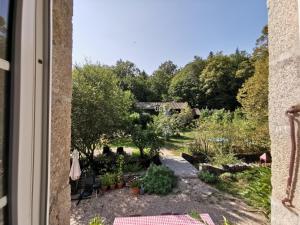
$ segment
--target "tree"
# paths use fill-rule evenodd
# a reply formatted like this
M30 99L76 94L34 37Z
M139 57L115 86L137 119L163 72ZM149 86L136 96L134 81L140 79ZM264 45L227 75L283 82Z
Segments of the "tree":
M250 58L245 52L241 52L238 50L233 54L228 56L221 53L214 54L207 60L207 64L205 68L202 72L200 79L202 91L204 94L206 102L206 107L214 109L219 109L224 108L229 110L233 110L237 108L239 104L236 99L237 94L239 89L247 78L251 76L253 72L253 68L251 64Z
M160 147L160 141L154 130L150 127L148 127L145 129L141 128L143 127L139 125L135 125L132 131L132 140L133 142L138 148L139 149L141 158L144 158L144 151L146 148L150 148L150 153L154 154L158 152Z
M247 119L254 125L255 129L252 136L254 137L253 139L259 142L268 147L270 142L269 138L268 121L268 88L269 66L268 41L268 30L267 26L262 30L262 34L257 41L257 45L254 51L252 59L255 66L255 71L254 75L247 80L239 91L237 98L242 107L243 111L246 115Z
M268 122L268 88L269 66L268 41L268 28L269 27L265 26L262 31L261 35L258 39L256 43L256 47L253 54L253 60L255 67L255 71L254 75L247 80L239 91L237 98L241 105L248 118L261 122Z
M177 66L171 61L167 61L163 63L159 66L159 67L153 74L150 78L149 83L150 81L150 86L152 93L152 101L163 101L168 100L168 91L171 80L177 71Z
M76 66L73 72L73 85L72 108L72 149L76 149L88 159L93 169L94 163L94 150L101 144L100 139L102 135L111 136L123 129L129 117L129 112L133 102L131 92L123 91L119 88L119 82L116 76L110 68L105 68L98 65L86 64L81 67Z
M201 73L205 67L206 61L200 58L195 58L195 60L188 64L173 77L170 84L168 92L171 99L178 101L186 101L193 107L201 107L205 104L205 100L201 91L200 82L199 78Z

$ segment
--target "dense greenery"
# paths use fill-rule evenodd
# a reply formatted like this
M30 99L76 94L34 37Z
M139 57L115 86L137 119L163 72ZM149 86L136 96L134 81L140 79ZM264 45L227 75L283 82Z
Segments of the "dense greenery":
M174 174L171 170L164 166L159 166L152 164L151 165L148 169L145 176L143 178L143 186L145 190L145 192L150 193L162 195L165 195L172 191L173 187L177 186L176 185L177 180Z
M203 181L207 183L212 184L220 190L227 192L243 199L250 205L264 212L267 217L270 213L270 206L271 184L271 169L267 167L255 167L248 170L241 172L230 174L232 173L225 173L218 176L207 172L203 172L199 173L199 178Z
M257 167L246 171L233 174L224 178L220 177L217 182L215 186L220 190L225 191L242 198L249 204L263 211L266 215L270 215L270 206L271 184L271 169L267 167Z
M81 154L89 160L93 167L94 161L94 153L97 147L102 144L100 140L104 135L107 137L112 136L118 132L123 130L127 123L129 116L130 109L133 103L131 92L122 91L119 87L119 82L116 76L111 70L99 65L86 64L82 66L76 66L73 72L73 85L72 108L72 149L76 149L80 151Z
M72 128L72 149L78 149L84 159L96 173L115 172L117 165L115 156L107 157L102 155L95 157L95 152L111 142L117 147L127 146L139 149L139 155L144 159L145 152L150 153L150 157L158 153L161 143L161 139L164 139L166 147L175 148L181 148L181 151L189 151L194 155L200 156L216 165L237 162L234 154L238 153L263 152L269 150L268 115L268 30L265 26L252 55L238 49L232 54L227 55L220 52L210 53L207 58L196 57L180 69L171 61L163 62L150 76L141 70L132 62L120 60L113 66L88 63L73 68ZM138 101L187 101L190 105L179 113L166 110L155 115L137 110L133 105ZM138 162L128 163L126 156L123 170L134 171L146 167ZM200 119L194 120L192 110L195 106L201 109ZM193 137L184 137L182 133L193 129ZM103 171L99 171L100 166Z

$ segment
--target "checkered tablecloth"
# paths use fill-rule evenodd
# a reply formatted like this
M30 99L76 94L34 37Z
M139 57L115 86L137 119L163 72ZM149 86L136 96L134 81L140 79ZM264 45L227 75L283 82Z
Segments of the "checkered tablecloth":
M200 215L202 219L207 224L204 224L201 222L194 219L187 215L172 215L154 216L150 216L130 217L121 217L115 218L114 223L114 225L215 225L212 220L208 214L200 214Z

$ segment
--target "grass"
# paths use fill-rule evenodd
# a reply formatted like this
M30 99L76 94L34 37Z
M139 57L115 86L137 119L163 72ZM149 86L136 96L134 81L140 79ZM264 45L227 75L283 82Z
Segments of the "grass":
M171 137L170 139L165 141L163 147L164 147L172 151L173 151L174 155L181 155L182 152L188 152L188 148L187 147L189 143L191 143L194 139L197 133L197 131L195 130L189 130L180 133L180 136Z
M189 130L180 133L180 136L172 137L168 140L164 141L164 143L162 147L171 150L174 154L179 156L182 152L186 152L187 154L188 150L187 145L193 141L196 135L197 131L195 130ZM123 147L132 148L134 152L139 153L138 149L133 143L131 139L131 137L120 137L122 138L117 138L113 140L110 144L110 146L114 148L119 147Z
M138 149L137 148L133 143L131 137L127 137L129 136L125 137L115 138L115 139L111 141L110 146L113 147L127 147L134 148Z
M243 172L238 173L222 178L221 175L219 180L213 185L220 190L231 194L244 200L245 202L259 210L261 210L268 217L270 213L270 206L271 184L271 169L267 167L256 167Z

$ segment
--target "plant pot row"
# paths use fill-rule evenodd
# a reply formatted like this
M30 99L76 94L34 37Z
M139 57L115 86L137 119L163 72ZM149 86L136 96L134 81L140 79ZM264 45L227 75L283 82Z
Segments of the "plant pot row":
M101 190L103 191L112 190L118 189L116 188L120 189L124 187L124 182L118 182L120 183L110 185L108 186L101 186Z

